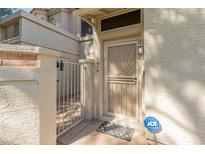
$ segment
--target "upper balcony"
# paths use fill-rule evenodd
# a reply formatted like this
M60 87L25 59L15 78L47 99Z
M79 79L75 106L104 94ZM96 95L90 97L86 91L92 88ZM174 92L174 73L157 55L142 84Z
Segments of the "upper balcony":
M0 43L19 44L26 44L35 46L39 46L59 51L62 51L62 53L68 53L74 55L79 56L80 46L80 38L77 36L67 31L39 18L26 12L23 11L19 11L16 13L8 16L3 19L0 20Z

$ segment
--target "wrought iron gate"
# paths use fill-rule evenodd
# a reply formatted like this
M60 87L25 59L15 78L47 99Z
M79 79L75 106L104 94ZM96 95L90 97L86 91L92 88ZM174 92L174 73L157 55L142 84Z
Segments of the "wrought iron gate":
M57 80L57 118L56 122L57 126L57 136L61 135L69 129L74 126L78 123L83 119L83 107L81 101L80 89L81 89L80 69L80 65L79 63L69 62L63 62L62 60L57 62L57 75L58 73Z

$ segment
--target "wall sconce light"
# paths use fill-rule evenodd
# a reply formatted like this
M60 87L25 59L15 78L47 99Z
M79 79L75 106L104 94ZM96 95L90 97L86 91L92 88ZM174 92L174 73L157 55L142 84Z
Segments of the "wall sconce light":
M144 53L144 46L143 41L139 40L141 41L138 41L137 48L138 46L138 53L139 55L143 55Z
M99 58L97 58L96 61L96 71L99 72Z
M60 71L63 71L64 69L64 63L62 59L60 62L60 66L59 64L60 68Z

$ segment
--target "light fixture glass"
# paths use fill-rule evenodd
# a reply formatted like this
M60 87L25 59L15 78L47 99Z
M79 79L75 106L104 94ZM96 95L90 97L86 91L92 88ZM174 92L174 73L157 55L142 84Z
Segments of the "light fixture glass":
M139 40L141 41L138 41L138 54L142 55L143 53L144 55L144 48L143 41Z

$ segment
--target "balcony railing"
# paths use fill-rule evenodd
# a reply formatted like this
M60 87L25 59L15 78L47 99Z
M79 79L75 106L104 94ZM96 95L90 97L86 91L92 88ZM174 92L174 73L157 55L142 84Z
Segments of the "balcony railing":
M15 23L13 24L12 24L6 27L5 30L5 40L1 41L1 43L10 43L8 44L16 43L20 41L20 32L19 23Z
M18 36L19 36L20 32L19 31L19 23L14 23L16 24L9 25L6 29L6 38L9 39L14 38Z

